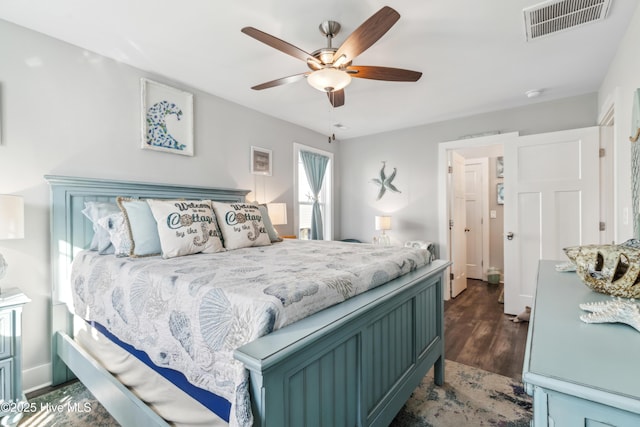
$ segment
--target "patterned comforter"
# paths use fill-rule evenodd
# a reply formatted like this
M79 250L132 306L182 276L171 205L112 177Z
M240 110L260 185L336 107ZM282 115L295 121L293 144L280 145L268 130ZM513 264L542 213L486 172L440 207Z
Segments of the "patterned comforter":
M201 254L169 259L159 257L137 258L120 258L89 251L80 252L74 259L71 279L75 313L86 320L98 322L121 340L146 353L156 365L181 371L191 383L225 398L231 403L230 424L243 426L252 424L248 387L248 373L240 362L232 358L234 349L270 332L391 280L428 263L431 255L425 250L339 242L286 240L270 246L248 248L213 254Z

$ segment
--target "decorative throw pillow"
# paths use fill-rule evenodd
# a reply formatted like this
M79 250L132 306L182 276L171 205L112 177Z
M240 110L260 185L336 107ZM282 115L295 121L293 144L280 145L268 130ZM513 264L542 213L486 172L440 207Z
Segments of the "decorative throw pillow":
M100 254L104 254L113 253L113 249L110 238L109 232L98 224L98 220L111 214L120 212L119 208L115 203L101 202L85 202L85 208L81 212L90 220L91 220L94 233L89 249L99 251Z
M271 241L265 227L260 210L257 205L246 203L233 203L229 204L214 201L212 203L223 237L224 247L229 250L253 246L261 246L270 245Z
M122 257L129 256L131 249L131 241L127 227L124 219L124 215L122 212L118 212L99 219L98 224L103 228L108 231L112 245L112 249L117 257Z
M146 200L134 199L119 197L116 200L124 216L125 223L129 232L131 243L131 250L129 255L133 257L139 257L157 255L161 254L161 246L156 221Z
M262 215L262 217L266 230L271 242L280 242L283 240L279 235L277 231L273 225L268 213L268 209L266 205L262 204L259 204L258 207Z
M163 258L169 258L198 253L213 253L225 250L221 241L221 235L217 225L216 217L209 201L195 200L177 201L147 200L156 221L161 245Z

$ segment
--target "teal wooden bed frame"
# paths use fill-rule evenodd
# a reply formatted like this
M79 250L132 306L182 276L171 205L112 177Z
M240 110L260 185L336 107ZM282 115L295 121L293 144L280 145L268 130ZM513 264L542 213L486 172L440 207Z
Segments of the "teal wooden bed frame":
M442 385L444 378L443 279L448 262L437 260L429 265L274 332L237 349L234 356L250 370L252 407L256 426L290 426L313 425L336 426L387 426L392 420L433 365L435 384ZM119 423L125 426L167 426L166 422L108 372L73 340L73 315L68 311L70 266L74 255L88 246L93 234L91 223L81 213L85 201L113 201L118 196L165 198L192 198L242 202L249 191L55 176L45 176L51 187L52 329L53 384L60 384L77 376Z

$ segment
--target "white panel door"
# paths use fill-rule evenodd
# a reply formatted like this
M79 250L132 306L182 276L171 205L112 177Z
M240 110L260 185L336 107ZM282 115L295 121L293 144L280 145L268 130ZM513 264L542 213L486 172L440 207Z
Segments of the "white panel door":
M599 128L589 128L520 137L504 145L505 221L504 271L505 275L504 296L504 312L516 315L532 304L535 291L538 263L540 259L567 261L563 248L569 246L599 242Z
M451 293L451 297L454 298L467 288L466 278L466 237L465 233L466 221L465 190L465 160L461 155L455 152L451 152L451 163L452 167L451 180L453 195L451 202L450 219L450 225L451 257L452 263L451 270L452 274Z
M466 221L465 234L466 232L467 259L466 270L467 278L483 280L483 186L485 185L483 181L483 164L478 160L471 161L467 160L465 164L465 191Z

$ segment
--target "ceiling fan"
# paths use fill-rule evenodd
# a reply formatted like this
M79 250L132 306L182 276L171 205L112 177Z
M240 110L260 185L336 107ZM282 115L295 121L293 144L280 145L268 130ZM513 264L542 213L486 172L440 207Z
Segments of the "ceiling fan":
M337 21L323 21L319 27L320 31L327 39L327 47L308 53L280 39L252 27L245 27L241 31L257 40L296 58L306 62L310 71L266 82L252 87L255 90L261 90L295 82L306 78L308 83L314 88L327 93L330 102L333 107L339 107L344 105L345 99L344 89L351 81L352 77L378 80L416 82L423 73L404 69L376 66L356 66L351 64L353 60L377 41L397 22L400 17L399 13L390 7L385 6L369 18L349 36L339 48L332 47L332 39L339 33L341 26Z

